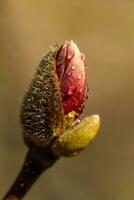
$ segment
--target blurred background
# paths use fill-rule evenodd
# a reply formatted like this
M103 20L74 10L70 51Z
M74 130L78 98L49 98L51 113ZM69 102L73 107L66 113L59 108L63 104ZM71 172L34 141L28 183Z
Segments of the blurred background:
M76 42L81 50L86 55L87 73L89 88L89 93L85 111L83 116L98 113L101 118L101 129L99 134L90 146L78 157L67 159L62 159L52 168L43 174L24 199L40 200L43 199L48 200L52 199L59 200L77 199L78 200L134 200L134 91L134 23L134 1L130 0L72 0L65 1L59 0L37 0L22 1L14 0L1 0L0 3L0 197L2 197L18 172L23 161L27 149L23 143L19 118L20 107L23 96L32 77L36 67L42 57L46 52L51 44L72 39Z

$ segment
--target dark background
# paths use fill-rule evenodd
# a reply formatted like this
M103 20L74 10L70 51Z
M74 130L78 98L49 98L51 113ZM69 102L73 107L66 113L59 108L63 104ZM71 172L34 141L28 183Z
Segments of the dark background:
M25 0L21 1L15 0L1 0L0 3L0 198L4 194L19 170L27 150L22 141L21 128L19 121L19 111L23 95L31 79L37 65L41 58L45 53L50 45L54 43L72 39L76 42L81 50L86 56L87 72L89 88L89 97L86 106L84 116L97 113L101 116L101 128L100 133L91 145L78 157L67 159L62 159L52 168L45 173L41 177L24 199L39 200L44 199L66 200L70 199L85 200L134 200L134 104L134 37L134 1L130 0L73 0L64 1L62 0L56 0L52 1L48 0Z

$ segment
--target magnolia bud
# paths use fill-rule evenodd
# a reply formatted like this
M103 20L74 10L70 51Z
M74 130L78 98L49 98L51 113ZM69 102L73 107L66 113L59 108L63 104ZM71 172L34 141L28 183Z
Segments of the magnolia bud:
M58 51L56 59L56 67L58 78L59 78L61 95L62 97L62 101L64 112L66 115L70 112L75 111L78 115L82 112L83 108L82 106L85 98L85 95L87 86L85 78L85 67L84 62L85 58L84 54L81 53L76 44L72 41L71 42L67 41L61 47Z
M50 48L48 52L44 57L41 62L39 66L32 82L29 89L26 94L22 105L21 114L21 121L23 126L24 138L27 145L35 144L41 147L49 147L55 140L57 145L53 148L57 152L60 147L60 150L63 145L65 152L70 152L68 145L65 147L65 141L70 145L71 140L74 147L74 140L81 142L81 146L73 149L73 153L67 153L70 155L78 151L79 148L84 149L91 139L91 131L90 126L91 120L86 120L78 124L76 120L83 109L83 105L85 98L87 87L85 76L85 67L84 63L85 57L80 51L77 46L73 41L67 41L62 45L56 45ZM96 128L94 134L98 132ZM59 141L54 139L59 137ZM63 144L60 143L62 137ZM76 134L77 130L80 133ZM87 122L89 124L84 123L83 122ZM73 134L67 134L71 132ZM84 124L81 126L80 124ZM83 137L83 144L82 142Z

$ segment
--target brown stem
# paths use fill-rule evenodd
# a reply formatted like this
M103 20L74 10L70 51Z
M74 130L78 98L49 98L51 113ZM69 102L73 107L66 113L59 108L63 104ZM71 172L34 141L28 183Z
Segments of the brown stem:
M10 189L2 200L19 200L23 198L24 196L29 190L33 184L38 178L42 173L44 171L48 168L52 166L58 159L59 157L56 156L49 150L44 149L44 148L35 147L31 149L30 150L27 154L23 165L21 170L18 176L13 184Z

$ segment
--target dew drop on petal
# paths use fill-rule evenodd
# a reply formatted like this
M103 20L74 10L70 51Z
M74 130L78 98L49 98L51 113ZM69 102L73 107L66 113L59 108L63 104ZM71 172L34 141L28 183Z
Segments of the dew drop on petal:
M82 108L77 109L80 111L82 111Z
M68 94L66 95L71 96L73 95L75 90L75 86L73 85L72 85L68 88L67 93Z
M81 79L81 75L78 75L77 79L80 80Z
M80 88L79 91L79 93L82 93L83 89L84 88Z
M73 70L76 68L74 65L70 68Z
M80 119L78 117L75 121L75 124L79 124L80 123Z
M71 59L73 56L73 50L72 52L70 51L67 57L69 59Z
M71 89L70 88L67 92L67 93L69 96L73 94L73 90Z
M71 72L68 72L68 76L71 76Z

